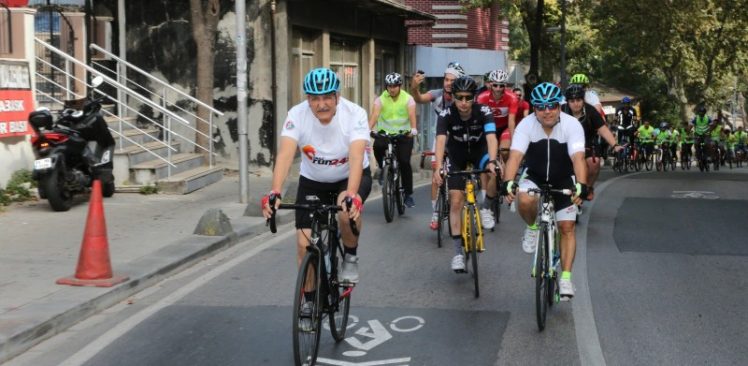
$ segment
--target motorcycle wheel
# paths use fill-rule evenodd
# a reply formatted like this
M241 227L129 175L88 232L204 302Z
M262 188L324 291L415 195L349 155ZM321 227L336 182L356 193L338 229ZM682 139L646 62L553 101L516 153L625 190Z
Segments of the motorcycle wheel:
M115 183L113 181L109 182L103 183L102 188L102 196L108 198L113 196L115 192Z
M60 169L56 169L43 177L40 183L44 190L47 199L52 209L59 212L64 211L68 211L72 205L73 194L66 189L64 185L64 173Z

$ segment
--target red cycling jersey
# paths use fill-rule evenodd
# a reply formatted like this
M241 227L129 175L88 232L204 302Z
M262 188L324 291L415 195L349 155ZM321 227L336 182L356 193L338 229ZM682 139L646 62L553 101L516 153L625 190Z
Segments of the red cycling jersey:
M491 90L487 90L478 95L477 100L478 103L489 106L493 113L494 120L498 132L506 128L507 128L509 114L514 114L516 119L519 104L517 98L509 89L505 89L504 93L498 101L493 98Z

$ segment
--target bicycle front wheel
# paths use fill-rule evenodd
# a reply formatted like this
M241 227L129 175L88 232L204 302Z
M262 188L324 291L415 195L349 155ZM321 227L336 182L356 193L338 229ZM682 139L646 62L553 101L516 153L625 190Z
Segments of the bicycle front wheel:
M442 247L443 235L445 229L444 225L444 221L446 206L446 196L442 187L439 187L437 199L436 204L436 213L438 214L437 229L437 245L440 249Z
M294 358L296 366L312 366L316 361L321 331L321 305L319 269L319 258L316 254L309 252L304 258L297 277L293 310L293 336ZM313 300L308 300L304 292L313 292Z
M535 267L535 287L536 309L536 318L539 331L543 331L545 327L549 296L549 272L547 256L548 252L548 236L546 224L541 224L539 230L539 236Z
M394 185L392 171L390 164L385 164L384 168L382 171L383 178L382 197L384 212L385 219L388 223L393 221L395 206L395 200Z
M394 180L393 189L395 195L395 199L398 215L403 215L405 211L404 196L404 191L402 185L402 177L401 172L398 172L396 179Z
M329 280L329 293L328 297L329 315L329 323L332 335L336 342L344 340L349 318L350 300L352 288L341 286L338 281L336 272ZM336 256L336 261L338 262L337 269L341 268L342 262L342 256Z
M480 296L479 283L478 260L478 239L479 241L478 232L478 225L480 218L474 206L470 206L469 213L470 231L469 229L470 241L469 252L470 252L472 267L472 272L474 280L474 297L477 298Z

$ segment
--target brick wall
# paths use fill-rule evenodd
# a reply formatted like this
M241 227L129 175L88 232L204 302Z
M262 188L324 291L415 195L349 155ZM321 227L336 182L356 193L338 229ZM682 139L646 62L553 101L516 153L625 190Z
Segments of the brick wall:
M490 50L508 50L508 22L499 19L500 11L498 5L484 9L474 9L464 12L458 0L405 0L406 5L436 15L438 19L434 24L424 26L424 22L409 21L408 44L438 47L479 49Z

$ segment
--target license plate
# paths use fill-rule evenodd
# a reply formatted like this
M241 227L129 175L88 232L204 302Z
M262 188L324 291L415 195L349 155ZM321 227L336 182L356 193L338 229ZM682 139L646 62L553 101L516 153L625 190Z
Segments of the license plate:
M50 158L46 158L42 159L39 159L34 161L34 169L37 170L41 170L48 169L52 167L52 159Z

